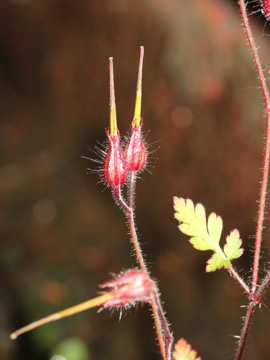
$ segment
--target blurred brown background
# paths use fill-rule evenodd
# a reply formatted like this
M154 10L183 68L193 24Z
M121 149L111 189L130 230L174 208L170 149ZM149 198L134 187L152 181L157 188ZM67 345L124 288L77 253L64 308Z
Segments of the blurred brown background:
M104 128L108 126L109 112L109 91L108 58L114 56L117 107L119 127L124 135L129 129L133 113L140 44L145 46L145 60L143 74L143 108L144 128L154 151L149 168L152 175L145 171L137 185L137 224L148 263L154 277L158 279L164 305L176 339L184 336L205 360L230 359L234 352L237 340L233 336L239 334L247 300L234 280L224 270L205 275L205 262L212 254L195 251L188 242L188 238L180 234L173 216L172 199L174 195L190 198L205 205L208 213L215 211L224 218L224 237L235 227L240 230L246 251L235 265L247 281L251 276L250 268L262 161L264 125L264 105L252 59L243 32L236 1L222 0L31 0L0 0L0 198L1 202L0 223L1 240L0 257L0 356L1 360L65 360L57 355L68 353L67 360L133 360L160 359L151 317L147 306L128 311L121 321L117 312L104 311L98 315L94 309L48 325L24 335L15 342L9 340L10 332L34 320L96 296L98 284L109 279L111 274L135 266L123 214L113 201L109 189L105 190L96 175L86 175L87 167L97 167L80 156L96 157L90 150L105 139ZM268 310L264 307L256 315L243 359L270 359L269 332L270 318ZM261 55L268 70L270 57L269 26L257 12L251 20ZM262 263L269 259L269 231L266 227Z

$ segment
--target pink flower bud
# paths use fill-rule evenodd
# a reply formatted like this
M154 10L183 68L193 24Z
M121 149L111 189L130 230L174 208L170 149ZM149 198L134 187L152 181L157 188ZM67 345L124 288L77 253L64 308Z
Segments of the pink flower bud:
M110 135L108 130L106 130L107 135L109 140L109 147L106 155L105 156L105 160L103 170L104 178L106 183L110 186L117 186L122 185L126 182L127 178L127 167L125 158L124 158L120 143L120 138L119 131L117 135Z
M270 20L270 0L263 0L262 2L261 0L262 6L262 11L267 20Z
M151 292L154 285L152 281L147 274L139 270L132 269L125 272L117 278L107 282L100 285L101 288L110 288L109 293L113 295L113 298L108 300L103 304L103 308L106 308L114 306L122 306L130 304L139 301L147 302L151 302Z
M141 130L142 124L138 126L133 124L132 126L132 130L130 138L128 144L127 144L124 152L127 164L128 169L132 171L141 171L144 167L146 162L147 154L146 146L142 135Z
M142 124L141 111L142 89L142 73L144 52L144 48L142 45L140 48L140 56L138 76L135 106L134 116L132 124L132 130L130 138L128 144L127 144L124 152L127 163L128 169L132 171L140 171L144 168L146 161L147 156L147 152L144 140L141 132Z

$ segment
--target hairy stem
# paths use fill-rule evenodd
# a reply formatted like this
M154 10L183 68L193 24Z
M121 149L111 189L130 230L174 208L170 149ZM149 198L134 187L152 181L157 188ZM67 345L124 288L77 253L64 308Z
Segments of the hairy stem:
M140 244L138 238L136 230L135 221L135 216L134 211L130 211L128 214L130 232L132 241L135 251L137 259L141 269L145 272L148 273L147 271L146 264L144 260ZM136 176L135 172L132 171L130 177L130 189L129 187L130 199L129 208L132 209L134 208L134 196L135 188Z
M250 289L246 283L244 281L239 275L233 267L232 265L231 265L228 270L229 270L229 271L232 275L240 284L248 295L250 295Z
M248 19L245 1L243 0L238 0L244 27L248 41L250 46L257 70L264 98L267 121L266 126L266 136L264 154L263 168L261 186L258 214L255 248L252 279L250 302L245 319L236 355L235 360L240 360L243 352L247 336L255 308L260 303L260 299L263 291L259 291L259 289L265 289L270 280L266 276L266 281L262 283L261 287L257 289L258 280L259 264L262 236L265 207L266 195L268 178L269 166L270 138L270 106L269 95L261 63Z
M162 328L160 320L157 305L154 303L156 302L153 302L151 303L153 316L156 329L156 331L159 343L162 356L164 360L167 360L165 348L165 343L164 341Z
M253 268L252 284L251 293L255 293L258 280L259 263L263 224L265 208L265 202L266 196L269 166L270 137L270 129L269 125L270 117L270 104L269 95L261 63L256 46L249 23L248 18L245 2L244 0L239 0L239 4L245 30L255 63L259 78L263 94L265 105L267 119L266 130L266 135L264 155L263 168L261 187L259 204L256 236L255 249Z
M155 286L152 297L153 300L151 304L158 339L163 359L166 360L171 360L171 348L173 337L171 333L163 310L160 301L158 288L156 284ZM142 270L151 278L151 276L147 269L138 238L135 225L135 217L134 210L133 210L128 213L129 225L131 236L132 241L139 264ZM130 175L130 179L129 190L130 199L129 208L134 209L134 200L136 177L136 172L132 171Z
M258 288L255 294L255 298L258 299L259 302L261 302L261 298L267 286L269 285L270 281L270 272L268 272L261 284Z
M169 326L164 313L160 300L159 293L157 286L156 285L156 290L154 295L154 299L158 312L159 317L161 321L164 332L165 352L165 358L167 359L171 359L171 351L173 340L173 336L171 332L170 331Z
M122 195L121 188L121 186L119 185L113 187L113 192L120 206L123 208L124 212L129 213L131 213L132 212L132 208L129 208L124 199Z
M239 343L237 351L235 358L235 360L240 360L242 356L246 340L249 330L251 322L254 312L256 305L255 303L250 303L245 318L244 326L243 327L242 332Z

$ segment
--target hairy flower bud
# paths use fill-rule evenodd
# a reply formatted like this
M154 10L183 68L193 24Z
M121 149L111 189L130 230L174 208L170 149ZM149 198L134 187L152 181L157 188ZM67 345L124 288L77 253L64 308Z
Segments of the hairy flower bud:
M270 21L270 0L263 0L261 1L262 5L262 12L268 21Z
M132 171L141 171L144 167L146 162L147 154L146 146L142 135L141 130L142 125L138 126L133 124L132 126L132 130L130 138L128 143L125 148L124 153L125 156L128 169Z
M107 135L109 140L109 147L105 159L103 170L104 178L106 183L110 186L117 186L122 185L126 182L127 178L127 168L126 161L123 154L120 143L120 137L119 133L116 135L110 135L108 130L106 130Z
M102 295L66 309L33 322L19 329L11 334L10 337L13 341L20 335L40 326L75 314L97 306L102 306L100 310L115 306L124 306L138 301L151 302L151 293L155 286L153 282L146 273L139 270L132 269L123 273L113 280L112 280L100 285L101 289L107 287L108 291L104 292Z
M117 126L116 111L115 98L114 83L113 62L113 58L109 58L110 84L110 128L107 130L105 130L109 140L109 147L105 156L105 160L103 170L104 178L107 185L116 187L121 185L125 183L127 178L127 168L125 158L124 158L120 143L120 137L119 132Z
M127 144L124 152L127 163L128 169L132 171L140 171L144 168L146 161L147 156L147 152L144 140L141 131L142 126L141 111L142 89L142 71L143 65L144 47L140 46L140 56L138 76L137 85L135 107L134 116L133 118L131 135L128 144Z
M113 295L113 298L108 300L103 304L103 308L106 308L114 306L122 306L133 303L139 301L147 302L151 302L151 291L154 285L152 281L147 274L139 270L132 269L125 272L116 278L100 285L101 288L110 288L109 293Z

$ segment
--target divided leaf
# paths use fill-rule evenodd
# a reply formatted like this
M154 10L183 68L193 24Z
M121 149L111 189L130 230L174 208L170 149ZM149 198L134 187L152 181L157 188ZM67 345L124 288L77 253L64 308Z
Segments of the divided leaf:
M232 231L231 230L230 236L229 234L226 238L226 243L224 247L224 252L227 258L230 260L238 258L242 255L244 250L241 248L242 242L241 238L240 240L240 235L238 230L236 229Z
M207 261L206 272L212 272L223 267L228 268L230 267L231 263L229 260L225 259L224 258L224 257L217 253L214 253L212 257Z
M182 223L179 227L182 232L187 235L198 237L204 236L207 232L206 225L206 217L204 207L200 204L198 204L195 209L193 203L190 199L185 200L180 198L177 206L181 211L175 213L175 217Z
M229 268L231 264L230 260L235 259L241 256L243 252L243 248L240 248L242 243L238 230L232 231L226 239L226 243L223 251L220 246L220 241L223 225L221 217L212 212L207 220L205 210L202 204L197 204L195 207L192 201L193 200L174 197L175 218L180 222L179 228L181 232L191 237L189 241L195 249L203 251L210 250L214 251L213 255L207 262L206 272L211 272L224 267Z
M208 230L210 237L214 243L216 243L219 247L219 243L222 231L223 225L223 223L221 217L216 215L215 213L211 213L208 219Z
M197 357L196 359L197 353L197 352L191 348L191 345L186 342L182 337L175 345L173 355L173 359L176 360L201 360L201 357Z
M219 242L222 230L222 219L214 213L210 214L207 223L206 218L205 210L202 204L198 204L194 207L192 200L188 199L185 202L185 199L175 197L174 200L175 218L180 221L179 227L180 231L187 235L191 236L190 243L197 249L203 251L208 250L212 250L216 252L223 253L219 245Z

